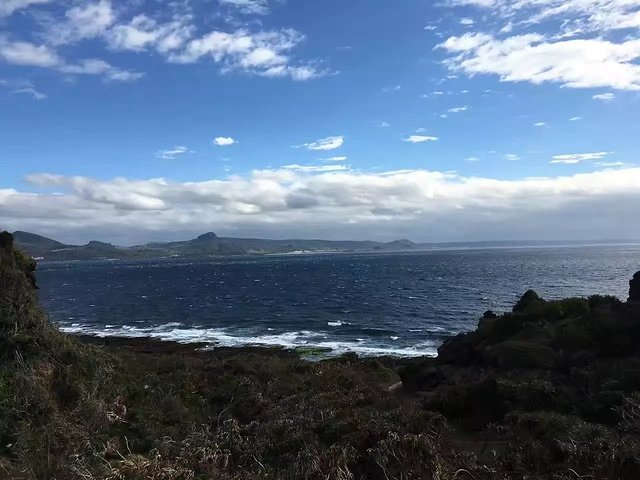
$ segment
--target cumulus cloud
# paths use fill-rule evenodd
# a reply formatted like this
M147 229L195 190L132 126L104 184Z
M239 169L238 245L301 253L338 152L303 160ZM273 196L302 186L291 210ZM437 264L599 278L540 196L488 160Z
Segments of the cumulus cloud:
M164 55L175 55L178 50L184 46L194 33L195 27L189 23L192 19L190 15L176 16L170 21L165 23L160 23L144 14L139 14L126 23L115 25L104 34L108 45L113 49L140 52L150 49L155 50Z
M42 67L46 68L51 67L56 67L62 64L62 60L58 55L56 51L44 44L38 45L29 42L19 41L10 41L7 37L0 34L0 58L6 62L14 65L25 66Z
M222 137L216 137L213 141L213 143L217 146L222 146L222 147L226 146L230 146L236 144L237 142L234 138L230 137L224 137L220 136Z
M411 135L406 138L403 139L403 141L416 144L416 143L420 143L436 141L440 138L435 136L419 135Z
M299 65L292 64L289 52L300 44L304 40L305 36L293 29L285 29L274 31L262 31L252 33L245 29L241 29L234 32L213 31L198 38L194 38L185 44L183 48L169 52L168 59L173 62L180 63L193 63L204 57L210 58L215 62L221 64L223 73L238 70L252 74L268 77L289 77L294 80L303 81L322 76L328 73L311 64Z
M95 38L102 34L114 23L116 16L111 4L110 0L101 0L97 2L90 2L83 4L78 4L66 11L64 21L54 22L50 27L46 35L48 40L55 45L71 43L86 39Z
M591 153L567 154L556 155L552 157L551 164L576 164L581 162L595 160L599 160L614 153L615 152L595 152Z
M303 147L311 151L329 151L337 149L343 146L344 142L344 136L331 136L329 137L323 138L313 142L303 144L298 147Z
M629 220L640 202L640 168L611 168L590 173L553 177L504 180L425 170L367 173L344 170L322 171L293 165L286 168L255 171L248 175L194 182L175 182L165 179L133 180L121 178L106 181L88 178L43 174L29 176L27 180L33 186L27 191L0 189L0 207L5 228L30 230L68 237L83 232L106 239L127 231L126 243L134 235L167 234L208 231L215 224L216 230L284 237L294 233L310 236L380 238L390 231L420 240L428 230L431 239L566 238L607 238L613 230L617 235L640 236L640 226ZM599 222L583 222L587 213L598 218ZM56 194L44 193L55 188Z
M171 2L165 10L140 13L126 19L125 14L132 10L124 8L115 9L110 0L86 0L77 2L65 11L64 16L49 13L42 15L39 23L43 31L37 33L36 37L45 39L44 44L38 45L23 41L10 41L0 34L0 58L12 64L57 69L64 64L76 65L82 61L64 61L56 51L57 47L91 39L102 41L110 51L146 52L160 55L166 62L186 64L208 59L218 64L222 73L238 71L248 74L272 78L288 78L298 81L305 81L334 73L320 66L320 62L315 60L303 61L293 59L293 51L305 41L305 35L291 28L268 30L256 29L249 25L229 30L204 30L198 22L198 18L186 2L181 6L176 2ZM268 0L220 0L220 4L243 13L264 14L268 12ZM30 3L42 3L46 0L3 0L0 12L11 12L18 8L26 7ZM130 81L137 78L122 71L117 75L111 75L111 79Z
M453 55L444 62L452 71L461 71L469 75L486 74L498 75L502 82L557 83L570 88L588 88L607 87L623 90L640 90L640 65L634 63L640 56L640 39L633 39L617 43L599 38L587 39L572 39L555 41L540 34L531 33L500 39L485 33L468 33L461 36L452 36L438 46Z

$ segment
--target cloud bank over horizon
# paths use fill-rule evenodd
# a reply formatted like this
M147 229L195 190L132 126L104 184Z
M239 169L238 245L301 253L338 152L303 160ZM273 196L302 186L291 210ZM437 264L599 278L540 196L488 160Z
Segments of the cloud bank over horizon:
M68 241L82 242L95 238L123 244L132 244L152 240L185 238L212 230L222 235L251 236L278 238L370 239L386 241L403 237L421 241L524 240L640 238L640 225L632 221L640 203L640 167L602 170L583 174L510 180L463 176L456 173L424 170L405 170L376 173L351 171L312 172L288 168L254 171L247 175L196 182L176 182L161 178L142 180L119 178L105 181L86 177L40 174L27 176L30 190L0 189L0 206L3 229L32 231Z

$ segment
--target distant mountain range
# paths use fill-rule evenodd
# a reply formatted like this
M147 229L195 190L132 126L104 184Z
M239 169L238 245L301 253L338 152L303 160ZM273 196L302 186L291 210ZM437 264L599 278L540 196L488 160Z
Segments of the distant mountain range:
M213 233L207 233L191 240L163 243L158 242L128 247L123 247L97 241L92 241L85 245L68 245L43 236L27 232L18 231L13 234L18 246L34 257L49 260L131 259L142 258L187 257L197 257L243 255L251 255L336 252L355 252L413 250L420 245L408 240L398 240L386 243L370 241L287 240L278 240L220 237Z
M207 233L191 240L172 242L157 242L129 247L122 247L98 241L92 241L85 245L70 245L33 233L17 231L13 235L17 245L29 254L39 259L56 261L63 260L134 259L142 259L176 257L202 257L244 255L291 254L302 253L340 253L398 251L415 251L448 248L495 248L506 247L585 244L585 242L512 242L508 241L451 243L416 243L405 239L388 242L364 241L340 241L295 239L289 240L279 240L219 237L213 233ZM638 243L633 241L612 240L593 243Z

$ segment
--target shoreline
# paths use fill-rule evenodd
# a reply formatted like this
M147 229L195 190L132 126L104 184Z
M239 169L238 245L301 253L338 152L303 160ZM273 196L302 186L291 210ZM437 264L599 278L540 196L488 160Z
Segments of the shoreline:
M396 365L400 365L434 357L427 354L418 356L382 355L359 355L355 352L345 352L331 355L330 350L312 346L289 347L282 345L254 345L216 346L206 342L190 342L186 343L150 337L100 336L95 335L66 333L62 333L67 336L88 345L125 350L137 353L160 355L191 355L240 356L244 354L252 354L292 359L299 359L315 362L319 361L336 360L343 358L362 360L378 360L389 361Z

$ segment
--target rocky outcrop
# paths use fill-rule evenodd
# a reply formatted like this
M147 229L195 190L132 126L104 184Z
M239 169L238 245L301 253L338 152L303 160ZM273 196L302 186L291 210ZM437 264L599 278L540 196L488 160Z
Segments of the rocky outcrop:
M450 413L452 419L467 421L474 428L482 428L482 421L493 422L500 420L506 404L510 409L529 411L532 407L561 412L576 412L590 421L615 423L620 420L618 412L622 397L640 391L640 310L637 306L640 301L640 271L631 280L630 299L626 304L614 297L597 295L588 299L578 298L550 301L543 299L533 290L527 291L510 312L502 315L486 312L480 320L476 330L451 337L441 345L436 358L417 360L403 368L400 373L405 391L415 393L424 398L424 407ZM475 385L491 397L490 405L481 407L477 403L477 391L469 385Z
M640 270L634 274L632 281L631 279L629 283L630 285L628 302L640 302Z

